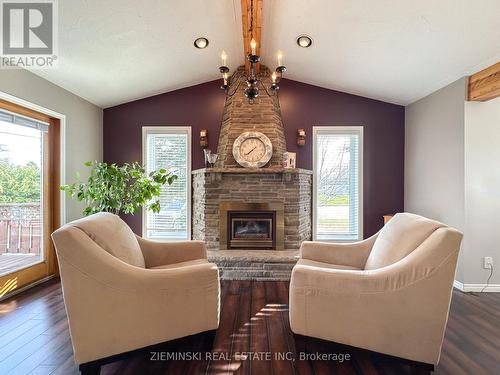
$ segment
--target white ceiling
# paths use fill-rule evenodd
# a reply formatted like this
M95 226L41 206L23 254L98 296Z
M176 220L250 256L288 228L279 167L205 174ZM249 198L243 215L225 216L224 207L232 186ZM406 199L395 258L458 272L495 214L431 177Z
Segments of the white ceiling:
M500 60L500 0L379 0L375 2L370 0L264 0L262 54L263 62L274 69L277 50L283 51L287 78L399 104L406 105L465 75L473 73ZM219 55L223 48L228 54L231 70L243 62L240 0L185 0L181 1L167 0L97 0L59 1L59 68L33 72L102 107L106 107L218 78ZM308 49L299 48L294 39L303 33L313 37L313 46ZM206 50L198 50L193 47L194 38L206 36L211 42Z
M231 69L242 63L241 10L239 1L225 0L209 1L198 0L59 0L59 51L58 68L33 72L103 108L121 103L209 81L219 77L220 53L223 48L230 57L228 61ZM210 40L208 48L201 50L194 48L193 41L202 35ZM241 61L234 61L237 55Z

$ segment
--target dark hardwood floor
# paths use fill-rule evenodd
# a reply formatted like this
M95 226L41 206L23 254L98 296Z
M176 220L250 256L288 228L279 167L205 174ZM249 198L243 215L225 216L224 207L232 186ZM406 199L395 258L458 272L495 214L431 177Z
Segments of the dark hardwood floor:
M425 369L398 359L350 347L302 337L294 337L289 329L288 316L288 282L222 281L222 304L220 325L214 341L210 335L202 334L174 341L160 347L158 360L152 362L150 353L139 354L128 359L103 366L101 374L277 374L414 374L426 373ZM53 280L0 303L0 374L78 374L77 366L73 362L72 350L59 280ZM440 364L436 369L435 374L500 374L500 293L486 293L476 296L454 291L451 310ZM299 353L317 353L350 355L350 360L300 360ZM166 355L177 352L186 355L199 352L200 357L193 360L164 360ZM243 352L258 353L244 359ZM287 358L297 358L295 362Z

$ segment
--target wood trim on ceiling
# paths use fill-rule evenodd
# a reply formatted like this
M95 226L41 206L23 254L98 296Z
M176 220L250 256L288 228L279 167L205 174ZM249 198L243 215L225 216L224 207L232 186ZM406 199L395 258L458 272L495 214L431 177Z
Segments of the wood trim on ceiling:
M256 50L256 54L260 56L261 46L262 18L262 0L253 0L253 36L250 31L252 14L251 9L251 4L252 0L241 0L242 24L245 70L248 77L250 65L246 56L250 53L250 42L253 37L257 43ZM255 64L255 74L258 74L260 69L260 64Z
M500 62L499 62L469 77L468 88L468 101L487 101L495 98L500 97Z

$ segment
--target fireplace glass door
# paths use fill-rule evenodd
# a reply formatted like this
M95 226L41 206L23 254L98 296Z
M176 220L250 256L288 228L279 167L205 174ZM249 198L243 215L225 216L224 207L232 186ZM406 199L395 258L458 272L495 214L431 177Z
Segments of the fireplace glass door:
M229 215L229 244L231 248L267 248L272 249L274 245L274 218L275 214L272 212L256 212L252 213L246 212L230 212Z

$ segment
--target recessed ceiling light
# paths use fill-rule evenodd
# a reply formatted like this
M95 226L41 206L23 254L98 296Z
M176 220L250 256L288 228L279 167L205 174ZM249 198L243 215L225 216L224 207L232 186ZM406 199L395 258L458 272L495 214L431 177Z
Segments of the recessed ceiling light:
M203 49L207 47L209 43L208 39L203 37L199 37L201 38L197 38L194 42L194 46L199 49Z
M305 35L300 35L302 36L297 37L297 44L301 47L303 48L307 48L311 46L312 44L312 40L309 36Z

